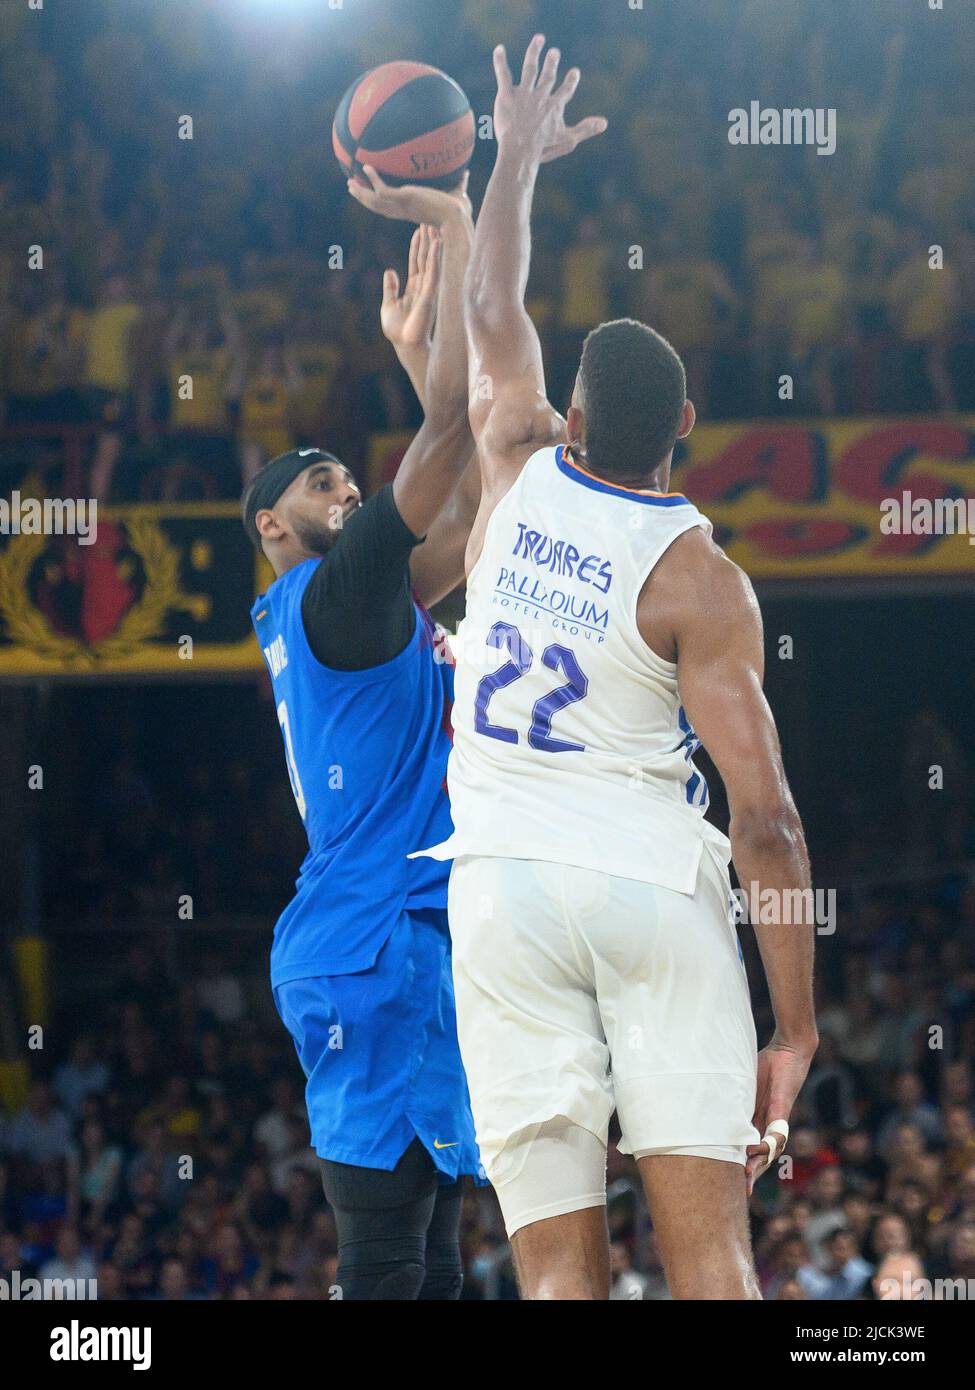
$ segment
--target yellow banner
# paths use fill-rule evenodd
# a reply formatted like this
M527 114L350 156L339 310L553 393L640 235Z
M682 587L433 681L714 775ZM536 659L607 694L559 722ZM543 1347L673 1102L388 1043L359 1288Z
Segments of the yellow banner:
M975 448L975 416L794 422L776 421L698 425L676 451L670 489L683 492L714 522L716 539L754 580L975 574ZM379 486L393 476L411 435L393 433L372 438L368 470L370 487Z
M755 581L975 576L975 416L799 422L775 421L700 425L677 449L670 489L683 492L714 522L716 538ZM75 536L13 531L0 535L0 678L39 675L85 676L106 673L182 674L256 670L262 665L248 614L254 596L271 582L271 571L246 540L237 504L231 502L100 507L95 543L86 546ZM398 432L372 436L364 481L369 492L393 477L412 436Z
M975 454L975 416L705 425L695 429L676 454L671 488L685 493L714 522L716 538L753 579L975 574Z
M0 537L0 676L47 675L84 676L125 673L186 675L201 671L244 671L263 665L248 614L254 595L274 577L262 557L258 557L242 529L239 506L230 502L99 507L94 543L84 544L74 535L51 535L23 530Z

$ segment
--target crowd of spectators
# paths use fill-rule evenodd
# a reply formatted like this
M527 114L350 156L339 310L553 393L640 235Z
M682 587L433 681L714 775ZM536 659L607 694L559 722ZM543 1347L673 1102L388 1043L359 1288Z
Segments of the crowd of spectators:
M0 1121L0 1277L97 1278L101 1298L333 1298L336 1236L309 1146L300 1067L272 1004L267 979L269 933L304 849L274 733L273 711L243 689L219 688L188 698L156 692L132 692L109 733L86 704L73 718L102 731L75 765L58 770L62 788L42 830L39 852L54 998L41 1049L26 1052L32 1084L25 1103ZM867 1299L926 1280L942 1299L975 1288L934 1282L975 1278L975 816L958 739L928 711L921 711L901 741L901 767L870 802L847 797L816 809L797 786L807 819L816 885L837 885L837 899L817 943L818 1014L822 1043L793 1120L790 1166L760 1180L750 1206L757 1265L765 1297L776 1299ZM610 1146L608 1178L615 1298L664 1299L668 1295L633 1161ZM509 1248L492 1193L469 1190L464 1220L465 1298L515 1298ZM752 930L741 929L761 1044L773 1025ZM918 773L942 760L959 791L935 796ZM65 747L78 746L74 724L57 716Z
M99 1298L335 1298L335 1229L309 1145L298 1066L282 1027L268 1012L256 950L242 952L257 968L248 976L240 957L196 938L186 973L173 980L162 968L158 942L146 937L119 951L104 990L61 988L58 1012L24 1107L0 1123L0 1278L96 1279ZM855 929L844 923L842 948L820 944L825 963L819 1011L822 1045L793 1120L789 1165L759 1181L751 1203L756 1262L765 1298L843 1300L892 1296L971 1297L975 1278L975 1023L975 879L959 895L947 874L928 901L867 898ZM610 1146L608 1174L614 1298L666 1299L668 1294L633 1163ZM463 1225L465 1298L515 1298L510 1255L493 1194L469 1189Z
M23 457L53 461L24 430L57 420L90 425L91 492L102 498L232 496L260 461L293 443L323 440L361 466L369 433L414 424L418 406L377 328L381 269L403 259L403 231L372 219L346 197L328 136L340 92L358 72L390 57L418 55L441 64L466 86L479 119L491 111L490 47L501 37L514 50L539 22L585 67L579 105L610 117L610 133L541 177L529 304L545 339L554 398L565 398L582 333L598 321L624 311L647 319L673 340L688 362L692 390L705 416L941 409L971 406L975 297L975 106L952 16L898 0L863 0L856 8L698 0L693 7L576 6L570 15L546 0L459 4L452 25L439 24L434 0L368 8L166 5L95 3L65 13L8 14L0 31L0 79L9 95L0 124L0 300L3 409ZM835 107L837 151L729 144L728 113L757 99L765 107ZM474 150L475 203L493 153L489 138ZM779 400L781 374L795 376L795 399ZM28 247L42 248L44 269L27 269ZM929 247L943 247L943 267L931 268Z

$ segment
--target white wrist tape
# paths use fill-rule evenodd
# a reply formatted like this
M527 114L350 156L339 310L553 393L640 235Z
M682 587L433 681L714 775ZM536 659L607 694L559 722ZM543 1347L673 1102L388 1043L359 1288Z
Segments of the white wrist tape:
M766 1143L769 1148L769 1158L766 1166L771 1166L780 1151L784 1151L789 1135L789 1126L787 1120L781 1119L770 1122L766 1129L762 1142Z

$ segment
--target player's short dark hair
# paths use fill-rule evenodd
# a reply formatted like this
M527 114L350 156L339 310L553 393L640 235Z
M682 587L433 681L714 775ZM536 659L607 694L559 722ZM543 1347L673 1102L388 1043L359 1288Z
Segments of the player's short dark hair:
M603 323L589 333L584 342L579 370L586 427L586 456L594 471L603 476L632 476L645 466L647 477L671 451L675 444L686 397L686 376L682 361L670 343L650 327L635 320L626 318Z

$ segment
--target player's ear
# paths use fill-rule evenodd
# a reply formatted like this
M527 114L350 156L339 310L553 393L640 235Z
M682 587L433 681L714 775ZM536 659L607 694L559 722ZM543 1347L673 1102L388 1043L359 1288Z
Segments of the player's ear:
M567 412L566 421L567 438L570 444L575 444L584 449L585 443L585 419L581 410L576 405L570 405Z
M258 511L255 517L255 524L262 540L278 540L284 535L284 528L272 510L264 508Z
M686 399L683 406L680 424L677 434L677 439L683 439L687 437L693 428L696 421L696 412L693 403L690 399Z

